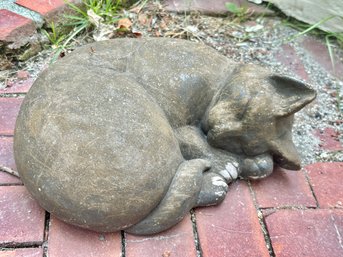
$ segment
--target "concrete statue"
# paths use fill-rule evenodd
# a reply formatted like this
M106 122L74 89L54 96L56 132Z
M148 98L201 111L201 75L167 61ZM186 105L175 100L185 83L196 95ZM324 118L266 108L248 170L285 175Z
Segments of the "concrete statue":
M274 164L289 169L300 169L300 162L292 138L293 114L313 100L316 94L312 89L300 81L273 73L264 68L251 64L237 64L205 45L182 40L151 39L121 39L99 42L79 48L44 71L36 81L24 100L17 120L14 141L15 160L19 174L26 187L42 207L65 222L89 229L104 232L122 230L135 234L155 234L177 224L193 207L218 204L225 198L229 182L237 178L262 178L272 173Z

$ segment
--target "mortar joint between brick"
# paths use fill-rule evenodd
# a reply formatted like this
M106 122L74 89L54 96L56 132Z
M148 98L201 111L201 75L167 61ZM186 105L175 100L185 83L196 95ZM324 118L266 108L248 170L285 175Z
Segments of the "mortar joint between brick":
M0 98L24 98L26 95L26 93L0 93Z
M126 236L124 231L121 231L121 257L125 257L126 255Z
M44 237L42 246L43 250L43 257L47 257L48 255L48 242L49 236L50 224L51 220L50 217L50 213L46 211L45 214L45 218L44 233Z
M9 250L14 249L31 248L38 248L42 247L42 243L38 242L19 242L21 243L13 242L6 242L4 243L0 243L0 250Z
M311 183L311 181L306 170L304 169L300 170L302 171L305 177L306 181L308 184L310 188L312 195L314 198L316 202L316 208L320 208L319 203L314 191L313 187Z
M271 207L260 207L259 210L275 211L280 210L304 210L317 209L317 207L306 206L300 205L295 206L291 205L281 205L283 206Z
M200 239L197 228L196 217L195 211L192 209L191 208L190 212L193 232L194 242L196 250L197 257L202 257L203 255L201 247Z
M23 186L23 183L19 183L17 182L15 183L0 183L0 187L5 186Z
M254 206L256 210L256 212L259 222L264 238L270 257L276 257L272 244L270 237L269 232L266 225L263 215L262 211L259 207L257 202L255 193L253 189L250 181L248 180L247 182Z

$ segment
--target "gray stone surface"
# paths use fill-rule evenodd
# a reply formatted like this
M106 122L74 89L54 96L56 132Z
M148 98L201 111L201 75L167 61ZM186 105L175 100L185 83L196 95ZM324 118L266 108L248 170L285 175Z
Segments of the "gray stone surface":
M66 222L97 231L113 231L123 229L134 234L152 234L167 229L182 219L192 207L218 204L225 198L229 182L238 177L263 178L272 172L274 164L291 169L300 169L300 162L291 138L293 114L315 98L315 92L301 82L269 72L264 68L255 65L234 63L207 46L182 40L162 39L121 39L99 42L79 48L43 72L34 84L24 101L17 120L14 142L14 151L17 168L25 185L44 208Z
M331 0L321 1L323 0L286 0L288 1L280 0L267 0L274 4L279 8L286 14L293 17L310 24L314 24L330 17L334 17L333 18L319 25L319 28L331 32L343 32L343 1Z
M227 2L233 3L240 7L246 7L250 14L269 14L274 13L268 9L261 5L257 5L250 2L246 0L230 0L232 1L224 0L209 1L207 0L163 0L163 4L166 10L181 13L195 11L210 15L228 15L229 12L225 5Z

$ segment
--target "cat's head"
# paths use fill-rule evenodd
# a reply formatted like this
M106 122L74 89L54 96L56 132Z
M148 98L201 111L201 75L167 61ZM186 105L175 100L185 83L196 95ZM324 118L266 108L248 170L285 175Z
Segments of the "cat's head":
M313 100L316 96L315 91L300 81L284 76L274 74L262 67L250 64L240 66L233 72L228 80L214 97L202 122L202 128L207 135L207 139L210 145L238 154L242 154L248 156L256 156L264 153L268 153L272 155L275 162L280 166L289 169L300 169L300 160L292 139L292 128L294 113L298 111Z

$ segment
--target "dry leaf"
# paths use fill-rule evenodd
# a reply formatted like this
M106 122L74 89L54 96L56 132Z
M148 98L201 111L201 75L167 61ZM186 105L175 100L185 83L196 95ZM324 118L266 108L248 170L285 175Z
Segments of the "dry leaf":
M139 14L138 19L139 23L142 25L143 25L147 24L148 18L147 20L147 15L145 14Z
M165 22L163 21L165 20L162 20L159 25L162 30L163 28L163 30L167 29L167 26Z
M121 29L125 28L128 29L132 26L132 24L131 20L127 18L122 18L124 19L120 19L118 22L118 26L117 27Z
M137 38L138 38L142 37L142 33L140 32L133 32L133 35Z

